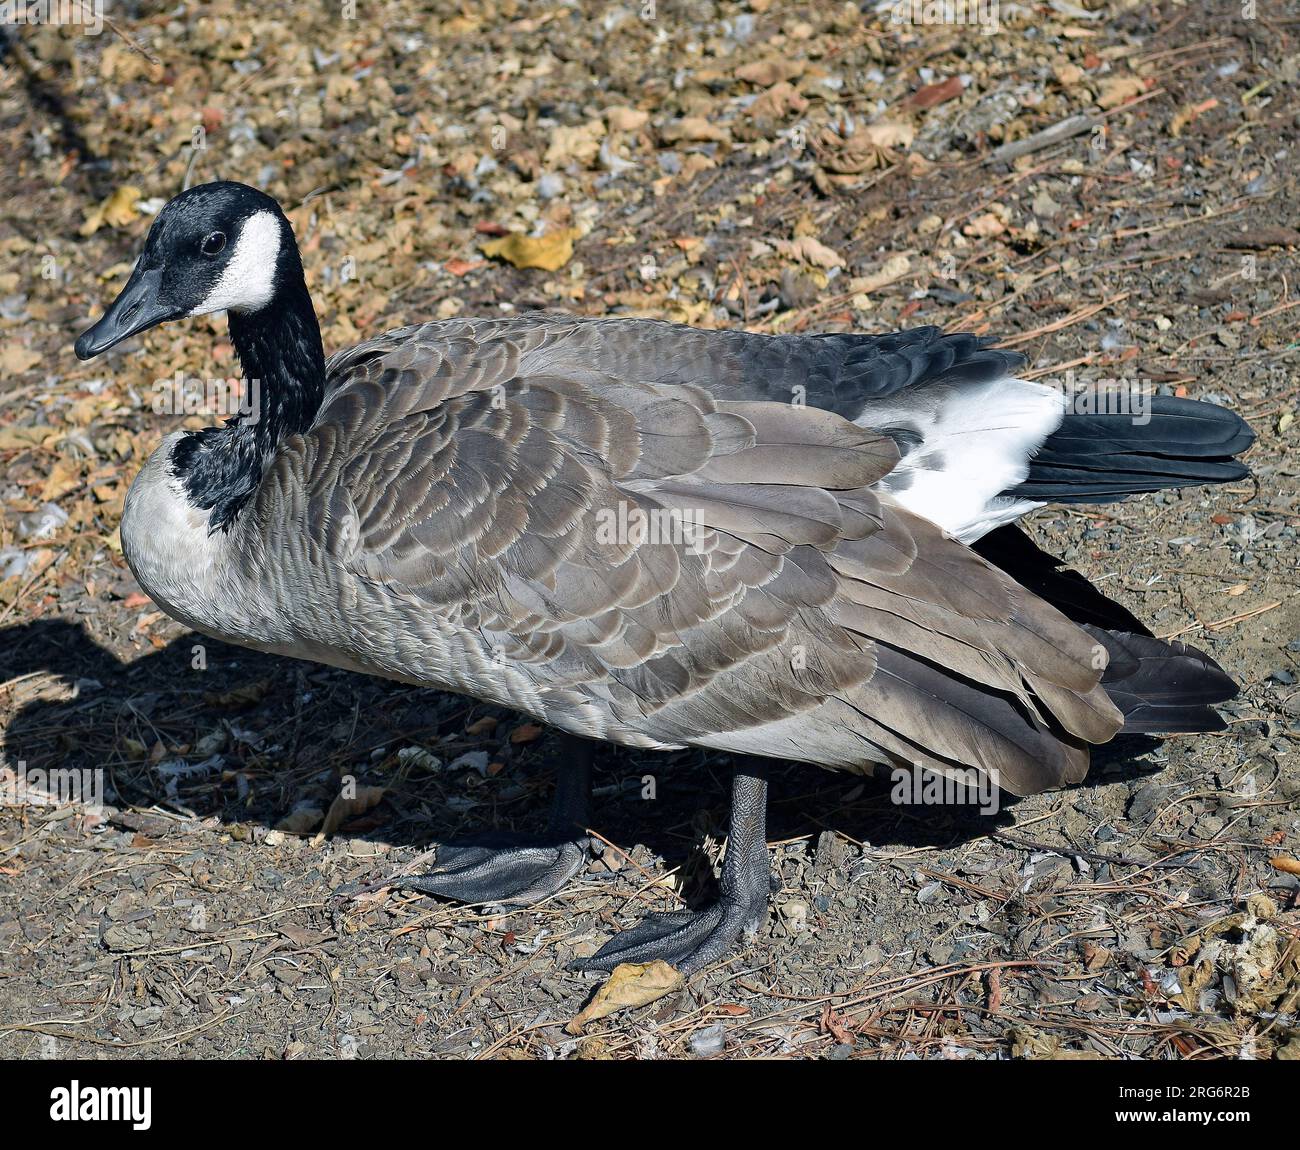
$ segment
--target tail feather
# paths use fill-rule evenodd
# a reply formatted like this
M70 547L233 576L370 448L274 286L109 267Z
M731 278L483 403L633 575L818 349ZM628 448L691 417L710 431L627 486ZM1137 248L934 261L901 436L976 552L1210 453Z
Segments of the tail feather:
M1107 630L1151 635L1145 625L1124 606L1107 596L1078 572L1065 567L1064 561L1040 549L1021 528L1012 523L990 532L972 545L973 550L1012 577L1017 583L1053 606L1073 622L1097 626Z
M1060 503L1117 501L1129 495L1169 488L1240 480L1249 474L1247 467L1232 457L1250 448L1256 436L1247 423L1234 412L1214 404L1173 397L1154 396L1142 423L1133 414L1069 413L1031 460L1027 479L1002 493L1010 497Z
M1239 687L1208 655L1187 644L1085 625L1084 629L1106 648L1110 660L1100 683L1124 716L1123 733L1166 734L1216 731L1226 728L1225 720L1211 707L1236 697Z

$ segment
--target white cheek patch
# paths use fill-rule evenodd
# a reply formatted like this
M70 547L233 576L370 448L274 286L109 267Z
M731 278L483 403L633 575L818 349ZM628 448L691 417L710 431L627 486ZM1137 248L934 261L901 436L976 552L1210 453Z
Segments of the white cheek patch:
M260 211L246 220L239 235L234 251L224 268L219 280L206 299L188 314L196 316L224 310L257 311L271 301L274 291L274 274L282 240L280 225L275 215L268 211Z

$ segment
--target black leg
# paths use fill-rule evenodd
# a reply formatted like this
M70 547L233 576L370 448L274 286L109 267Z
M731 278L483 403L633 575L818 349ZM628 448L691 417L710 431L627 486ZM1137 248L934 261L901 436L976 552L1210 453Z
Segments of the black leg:
M591 957L574 961L573 969L609 971L622 962L642 963L660 959L689 975L727 954L742 934L751 938L765 918L770 892L770 865L766 842L767 778L762 763L747 761L735 768L728 841L723 863L719 900L699 913L685 911L650 915L632 929L622 932Z
M560 766L547 834L527 835L496 831L437 846L435 867L425 874L395 878L389 885L395 889L408 889L470 903L528 905L559 891L590 859L589 842L585 832L590 820L592 743L568 736L562 740L562 753L567 758Z

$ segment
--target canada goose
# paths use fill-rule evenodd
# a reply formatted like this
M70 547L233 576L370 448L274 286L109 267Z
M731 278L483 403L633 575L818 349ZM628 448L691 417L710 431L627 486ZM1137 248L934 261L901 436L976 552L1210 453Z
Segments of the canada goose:
M1018 536L1011 520L1046 501L1105 501L1156 488L1240 478L1252 433L1236 415L1209 404L1158 398L1148 418L1072 412L1058 391L1014 378L1019 357L974 337L921 329L886 335L766 336L637 320L538 316L437 322L395 330L325 359L292 228L272 197L223 181L189 189L161 210L122 294L75 344L83 360L166 320L224 310L245 376L261 383L259 416L165 437L132 485L120 528L124 553L142 588L176 620L232 643L476 696L517 709L573 735L644 748L708 747L739 755L719 902L702 912L652 916L576 965L595 969L661 957L689 973L722 955L767 912L764 757L865 773L882 764L970 780L972 770L1020 796L1082 779L1089 749L1122 731L1191 732L1223 726L1209 705L1233 697L1235 684L1202 652L1152 638L1126 613ZM469 901L526 903L556 890L584 864L589 776L585 754L560 776L552 833L526 842L484 841L440 848L437 869L401 885Z

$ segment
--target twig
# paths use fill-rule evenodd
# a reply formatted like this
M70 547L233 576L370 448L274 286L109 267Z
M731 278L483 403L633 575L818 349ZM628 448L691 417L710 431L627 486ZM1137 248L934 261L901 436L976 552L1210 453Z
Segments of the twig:
M1152 867L1176 869L1187 865L1167 860L1158 860L1154 862L1133 859L1126 856L1114 856L1104 855L1072 846L1064 847L1021 838L1001 831L993 831L988 837L997 841L1023 849L1034 850L1052 853L1065 857L1077 857L1100 864L1134 866L1144 868Z
M1282 601L1275 601L1254 609L1207 623L1197 622L1167 634L1163 634L1157 637L1165 640L1175 638L1181 635L1200 629L1215 631L1246 620L1274 609L1282 605Z
M1056 321L1007 340L1000 341L1000 347L1011 347L1063 329L1082 321L1115 304L1125 300L1133 293L1126 291L1093 305L1088 305Z
M988 156L984 163L991 164L1011 161L1087 132L1101 123L1101 117L1083 112L1070 117L1024 138L1001 146Z

